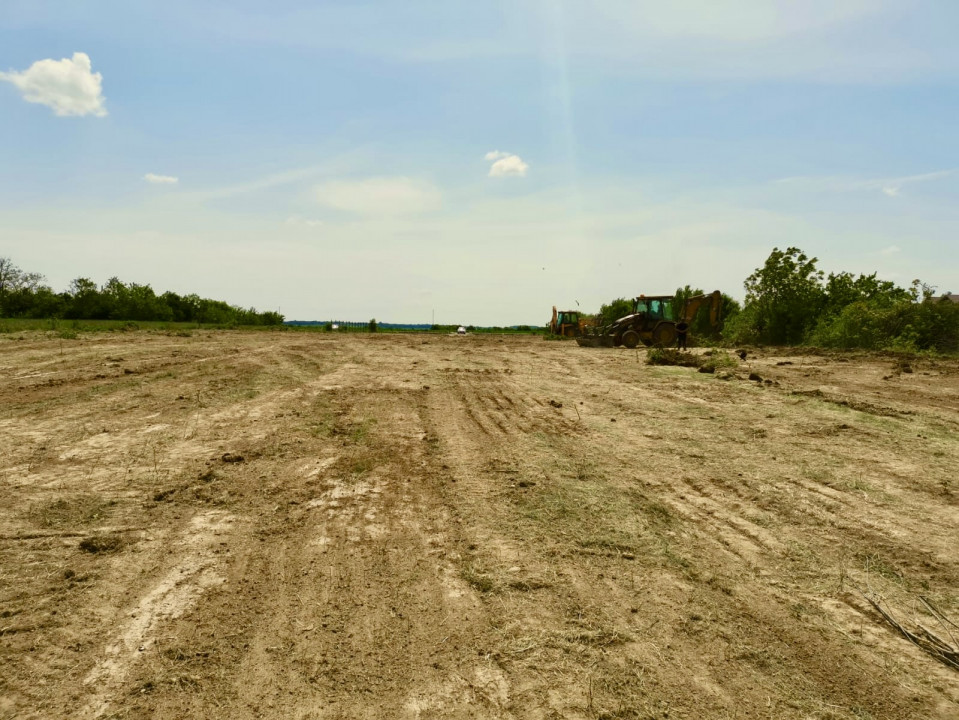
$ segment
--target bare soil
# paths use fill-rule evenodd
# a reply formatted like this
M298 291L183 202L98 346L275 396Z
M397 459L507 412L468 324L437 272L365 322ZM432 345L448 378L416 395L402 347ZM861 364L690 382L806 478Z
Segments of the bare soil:
M727 373L645 365L643 351L592 349L529 338L198 332L188 337L150 333L83 335L73 341L32 334L0 337L0 718L959 718L959 673L910 642L887 623L864 596L878 598L904 623L950 639L949 624L929 613L921 598L959 622L959 362L923 359L904 366L891 358L864 354L799 355L794 351L751 351Z

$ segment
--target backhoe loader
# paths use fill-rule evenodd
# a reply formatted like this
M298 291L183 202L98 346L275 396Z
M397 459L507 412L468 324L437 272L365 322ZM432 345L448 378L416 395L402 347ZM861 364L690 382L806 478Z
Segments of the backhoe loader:
M557 311L556 305L552 308L552 317L549 327L550 334L568 337L579 337L593 327L594 323L591 318L583 317L579 311L571 310Z
M710 324L714 329L718 326L722 304L722 294L718 290L706 295L699 295L687 299L680 311L676 313L675 296L640 296L634 299L633 313L618 319L609 325L597 328L592 332L577 338L577 344L584 346L623 346L634 349L641 343L647 346L668 347L676 342L678 332L677 326L688 327L701 307L707 303L710 310Z

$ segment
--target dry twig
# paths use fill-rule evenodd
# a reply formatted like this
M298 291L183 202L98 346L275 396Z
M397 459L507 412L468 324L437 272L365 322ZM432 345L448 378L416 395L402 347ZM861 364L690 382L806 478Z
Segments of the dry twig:
M882 606L883 598L880 596L872 597L857 587L860 593L887 622L908 640L927 653L942 663L959 671L959 647L950 631L950 638L953 644L947 642L917 621L913 621L916 627L915 632L909 630L893 616L891 609L887 609ZM919 597L934 616L944 628L946 623L958 627L937 609L932 604L927 598Z

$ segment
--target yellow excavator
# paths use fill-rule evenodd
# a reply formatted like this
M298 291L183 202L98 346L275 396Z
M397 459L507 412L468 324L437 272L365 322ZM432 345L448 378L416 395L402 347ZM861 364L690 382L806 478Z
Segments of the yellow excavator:
M580 337L592 327L595 323L591 318L583 316L579 311L571 310L567 310L557 311L556 305L552 307L552 317L549 327L550 334L568 337Z
M641 343L648 346L667 347L675 344L679 332L688 327L702 306L709 305L710 327L718 328L722 305L722 295L718 290L709 294L689 297L678 313L674 296L640 296L634 299L633 313L618 319L609 325L598 328L577 338L578 345L587 346L623 346L634 349Z

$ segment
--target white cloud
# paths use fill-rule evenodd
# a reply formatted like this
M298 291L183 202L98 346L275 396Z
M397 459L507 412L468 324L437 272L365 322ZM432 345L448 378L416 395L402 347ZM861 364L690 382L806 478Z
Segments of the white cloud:
M952 174L953 170L946 170L897 178L884 181L873 181L882 184L881 190L884 194L890 197L894 197L898 196L903 185L925 182L936 180L946 177Z
M107 116L102 93L102 74L93 72L89 56L81 52L76 52L71 59L65 58L58 61L50 59L36 61L25 71L0 72L0 80L9 82L19 89L26 101L46 105L58 116L81 116L91 114L98 117Z
M177 184L179 180L178 177L148 173L143 176L144 180L152 184Z
M901 252L901 250L897 245L892 245L880 250L880 255L889 256Z
M489 177L505 177L512 176L525 177L530 166L517 155L497 150L493 150L485 155L486 161L494 161L490 168Z
M338 181L328 182L316 187L316 197L319 203L338 210L364 215L381 215L385 216L408 215L430 212L439 208L441 204L441 195L438 189L430 183L400 176L401 177L377 177L354 181Z
M803 176L789 177L778 179L774 183L794 186L808 190L840 193L862 191L879 191L889 197L898 197L903 186L939 180L954 175L954 170L948 169L934 172L894 178L874 178L868 179L839 176Z
M325 170L324 166L313 166L309 167L298 168L276 173L252 180L198 191L189 194L193 199L201 201L227 199L238 195L251 194L311 179Z
M314 228L324 225L324 221L315 219L305 218L299 215L291 215L286 219L284 224L291 227L299 227Z

